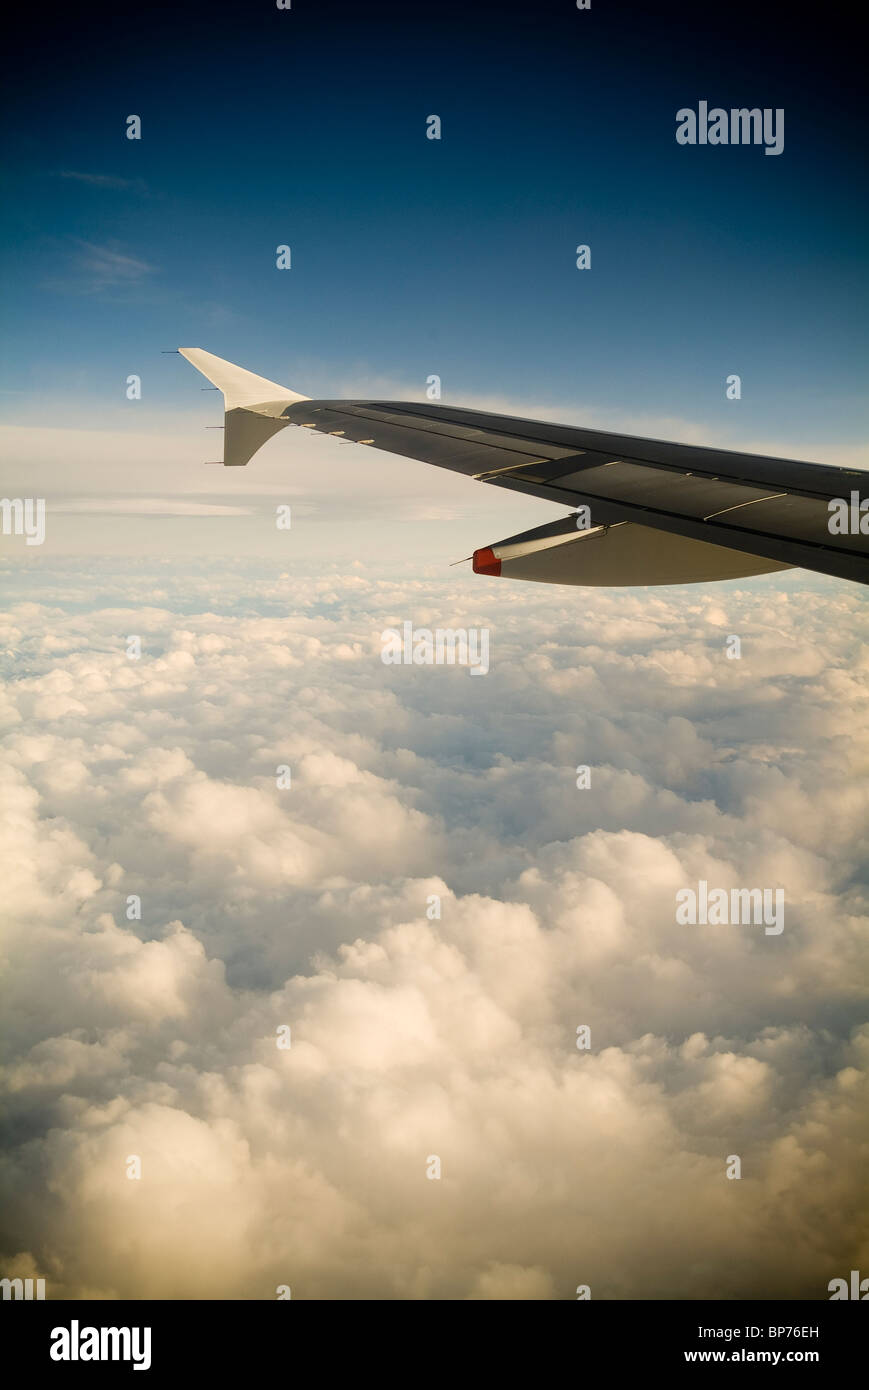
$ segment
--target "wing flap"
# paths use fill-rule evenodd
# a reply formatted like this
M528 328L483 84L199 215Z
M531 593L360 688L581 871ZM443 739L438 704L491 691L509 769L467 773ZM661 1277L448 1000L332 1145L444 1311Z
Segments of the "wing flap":
M672 535L663 540L661 533L652 528L625 521L605 522L606 508L598 508L590 526L579 531L573 516L498 542L474 553L475 572L537 582L570 585L614 587L682 584L740 578L782 570L790 566L701 540Z

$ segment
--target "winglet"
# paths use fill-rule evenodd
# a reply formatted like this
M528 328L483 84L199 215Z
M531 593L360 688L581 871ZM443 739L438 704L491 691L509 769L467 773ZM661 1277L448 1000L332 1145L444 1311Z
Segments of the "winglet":
M286 406L309 398L242 368L200 348L180 348L179 352L214 385L223 393L225 409L224 466L244 466L258 449L274 434L290 422L281 417Z
M265 378L261 377L200 348L180 348L179 352L224 394L225 409L244 408L251 409L260 404L268 404L278 401L296 402L309 398Z

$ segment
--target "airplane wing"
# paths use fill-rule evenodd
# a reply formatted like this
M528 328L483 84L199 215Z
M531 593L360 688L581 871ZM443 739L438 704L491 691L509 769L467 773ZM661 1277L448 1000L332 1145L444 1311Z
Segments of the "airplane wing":
M573 508L575 514L475 551L475 572L553 583L588 585L636 585L695 582L758 574L796 566L869 584L869 502L861 503L861 471L649 439L499 415L437 403L348 400L311 400L196 348L179 350L226 395L225 465L244 466L267 438L286 425L297 425L442 467L494 486L521 492Z

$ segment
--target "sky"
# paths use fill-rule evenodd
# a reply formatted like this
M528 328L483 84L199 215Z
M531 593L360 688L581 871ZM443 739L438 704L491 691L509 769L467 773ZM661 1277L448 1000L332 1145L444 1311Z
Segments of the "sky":
M689 17L682 6L595 5L589 12L548 0L532 7L489 5L425 8L297 3L290 11L225 5L115 10L86 24L66 7L41 9L19 47L4 93L6 194L0 224L5 327L0 393L8 485L76 497L194 493L213 507L262 487L270 472L309 495L324 523L347 494L332 446L301 449L282 436L238 479L200 467L214 453L220 401L171 349L198 345L311 396L423 396L429 375L440 376L444 399L648 434L861 466L866 423L865 120L848 69L847 18L811 31L737 4L722 18ZM784 152L768 157L760 146L678 146L675 111L700 101L784 109ZM474 518L505 506L407 461L400 467L353 452L353 510L398 486L436 507L458 497ZM70 527L59 514L48 543L66 550L113 544L118 524ZM189 544L258 550L212 512ZM142 140L126 139L127 115L142 117ZM129 374L141 376L142 400L125 399ZM725 399L729 374L741 375L742 399ZM576 270L577 245L591 246L591 270ZM292 269L276 269L276 247L291 246ZM441 116L442 140L426 139L428 115ZM129 520L129 544L139 544L140 523ZM474 533L472 547L499 538ZM554 511L527 504L542 521Z
M46 1277L49 1298L271 1298L286 1284L298 1299L572 1299L587 1284L593 1299L828 1298L828 1281L869 1267L864 1175L867 1150L867 606L863 587L797 570L715 585L597 591L488 579L452 562L563 509L391 456L288 428L242 469L202 468L219 450L220 398L172 348L197 345L312 397L424 398L428 376L441 376L444 400L518 415L866 468L865 120L850 17L736 4L711 16L672 3L401 6L184 4L169 7L41 7L27 18L2 90L0 493L47 498L45 544L0 535L0 739L4 1052L0 1277ZM675 114L698 103L784 109L784 149L678 146ZM697 883L783 890L785 929L677 922L675 894ZM487 631L490 669L383 664L382 631L404 624ZM142 140L125 139L127 115L142 116ZM125 399L127 375L141 375L142 400ZM293 528L277 530L275 508L290 503ZM576 245L591 245L591 270L576 269ZM729 374L742 376L742 399L725 399Z

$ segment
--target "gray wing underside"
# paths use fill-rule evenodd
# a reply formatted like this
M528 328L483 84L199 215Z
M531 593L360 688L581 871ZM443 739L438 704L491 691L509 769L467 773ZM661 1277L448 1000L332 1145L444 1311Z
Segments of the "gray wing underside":
M864 472L552 424L431 403L303 400L282 408L282 420L409 457L501 487L575 508L589 507L592 527L610 528L629 523L695 544L726 549L765 563L748 562L739 574L795 566L869 584L869 534L831 535L829 502L848 498L866 477ZM575 524L569 518L554 525L569 529Z

